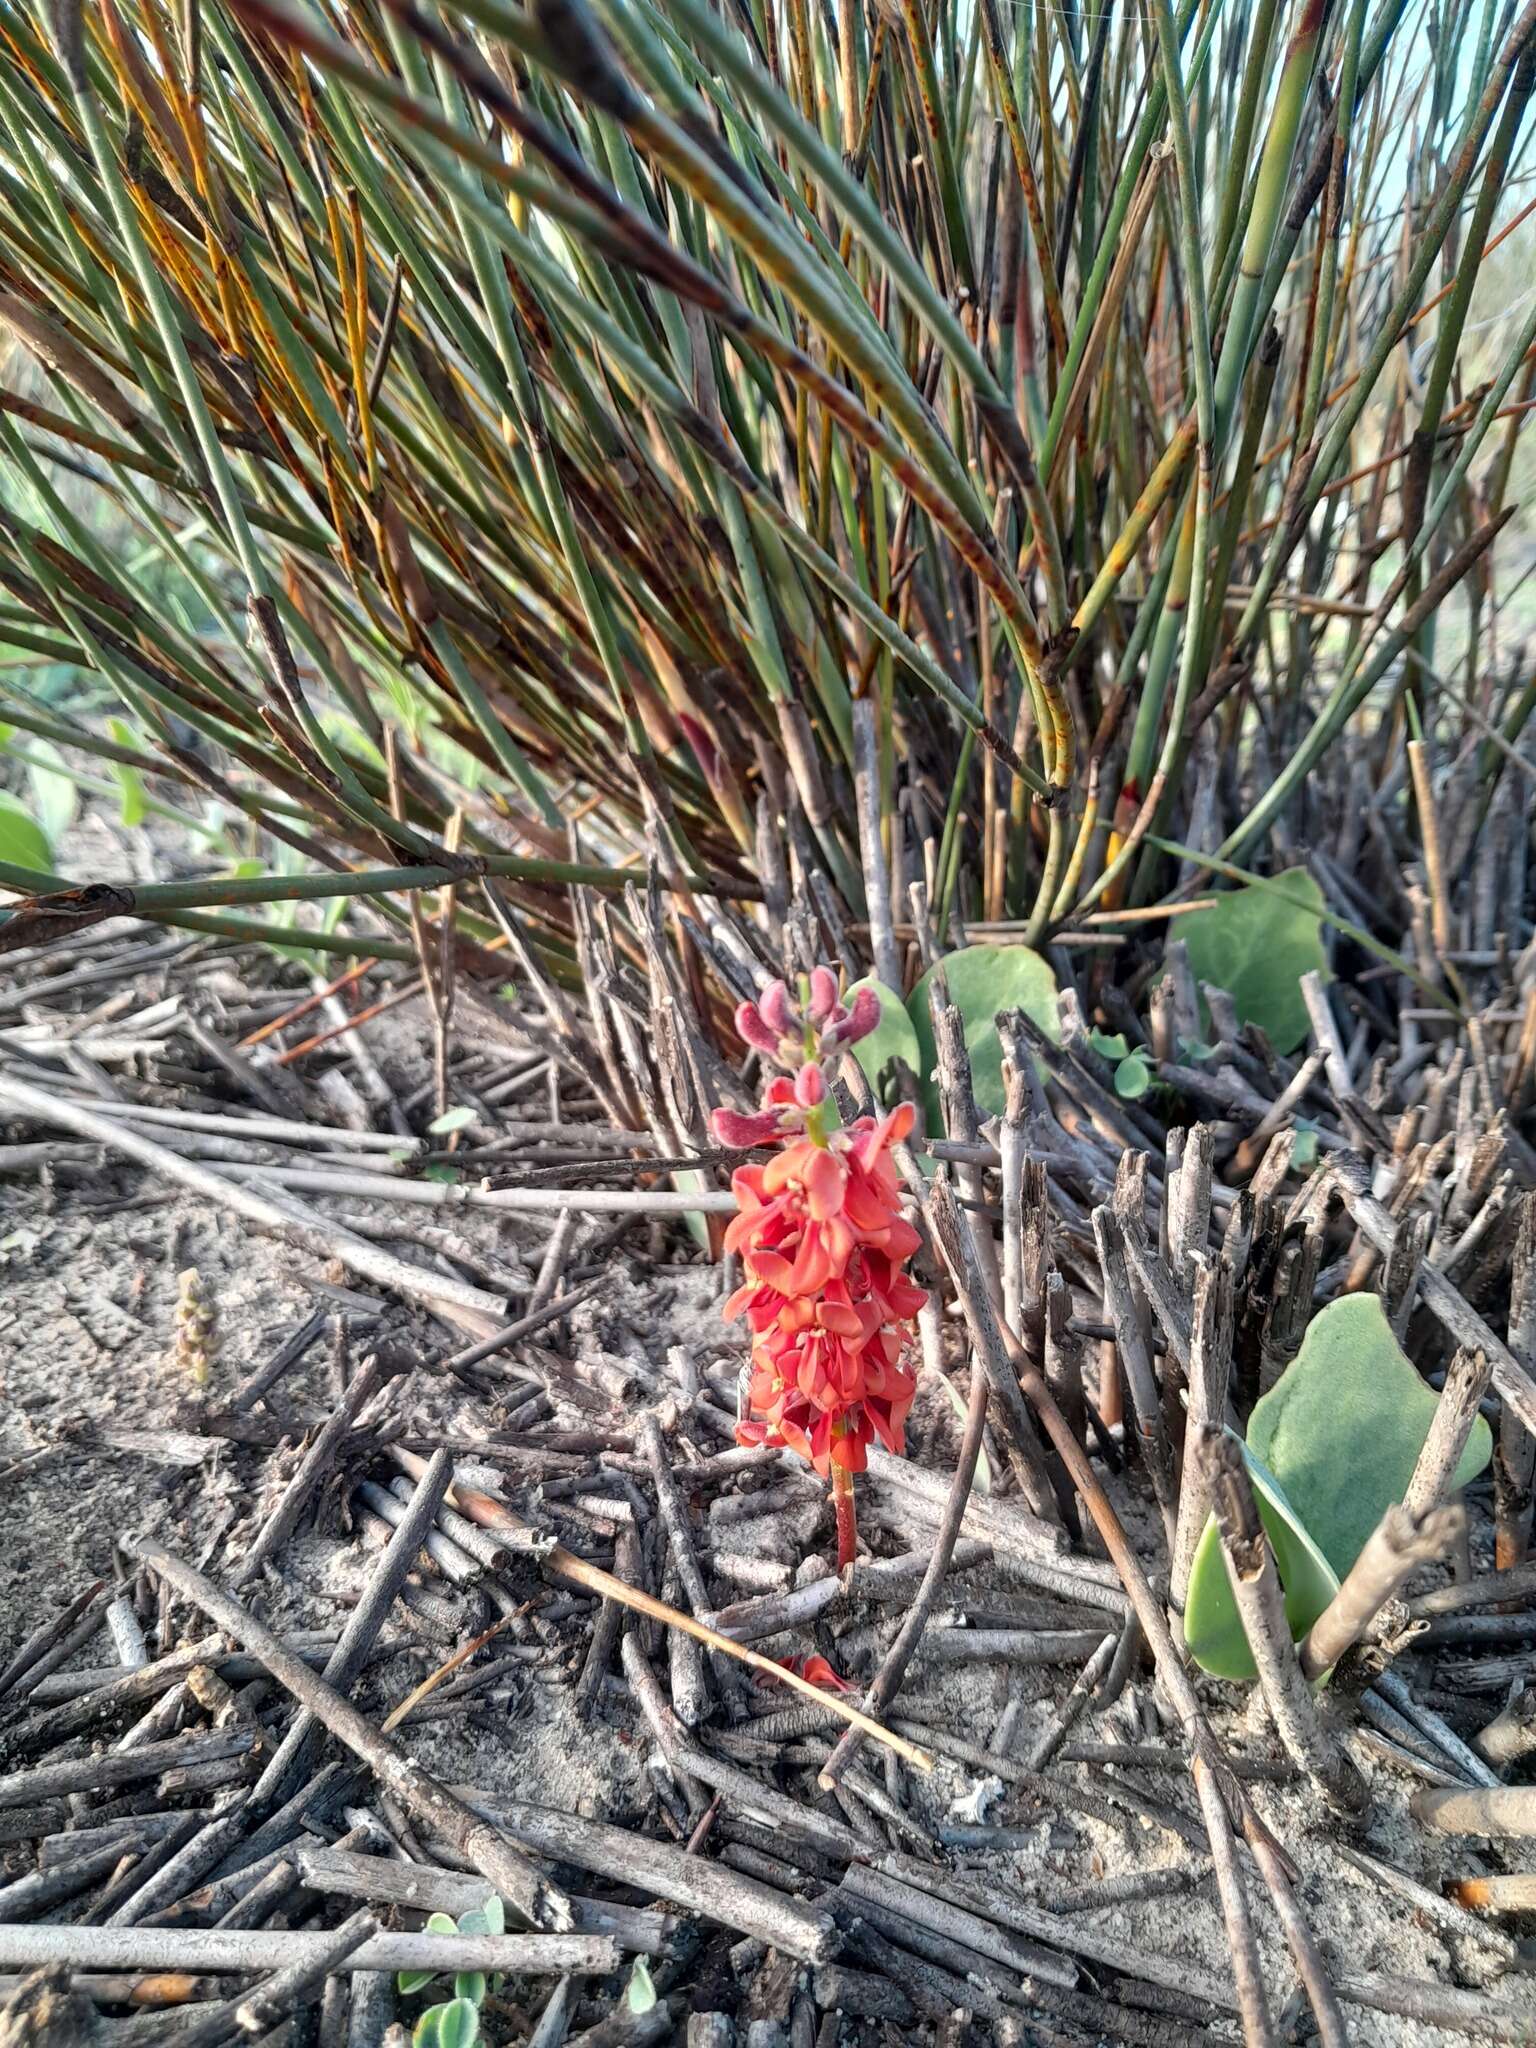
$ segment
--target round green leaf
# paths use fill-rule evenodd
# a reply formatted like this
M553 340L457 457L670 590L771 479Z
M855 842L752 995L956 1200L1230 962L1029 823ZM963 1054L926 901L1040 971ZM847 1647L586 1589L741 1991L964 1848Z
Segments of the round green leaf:
M491 1934L500 1935L504 1933L506 1928L504 1902L498 1894L489 1894L486 1899L482 1910L488 1930Z
M1195 977L1229 993L1240 1021L1258 1024L1278 1053L1290 1053L1306 1039L1310 1026L1299 983L1307 971L1327 972L1322 937L1323 896L1315 879L1302 867L1284 872L1267 886L1245 885L1222 894L1210 908L1179 917L1176 935L1185 942Z
M1151 1074L1145 1057L1138 1051L1130 1054L1119 1062L1115 1070L1114 1085L1116 1094L1123 1099L1134 1100L1144 1096L1151 1085Z
M900 996L874 977L867 977L849 987L842 999L845 1005L851 1005L855 997L865 989L872 990L880 1001L880 1022L874 1031L855 1044L852 1051L881 1107L888 1107L898 1098L881 1087L880 1076L887 1063L898 1058L920 1076L922 1072L917 1036Z
M458 1932L463 1935L481 1937L490 1933L489 1922L483 1910L478 1908L466 1911L459 1918L457 1924Z
M397 1976L397 1989L402 1996L408 1996L420 1991L432 1982L436 1973L430 1970L412 1969L398 1971Z
M1273 1388L1255 1406L1249 1425L1249 1447L1270 1467L1311 1536L1341 1579L1348 1572L1388 1506L1402 1499L1439 1403L1437 1393L1421 1378L1396 1341L1378 1296L1358 1293L1331 1302L1309 1324L1300 1351ZM1492 1455L1491 1431L1479 1416L1475 1421L1452 1484L1463 1487L1485 1467Z
M431 1914L425 1924L425 1932L448 1935L456 1934L459 1930L452 1916L445 1912L438 1911Z
M438 2015L436 2032L433 2048L473 2048L479 2037L479 2015L477 2005L467 1998L457 1997L453 2000L433 2009Z
M13 797L0 793L0 861L32 870L51 874L53 863L52 848L41 827Z
M440 2048L439 2026L441 2017L446 2009L446 2005L438 2004L430 2007L420 2016L413 2031L412 2038L413 2048Z
M1246 1444L1244 1458L1254 1489L1260 1517L1274 1551L1285 1597L1285 1609L1293 1640L1300 1640L1333 1598L1340 1582L1272 1473ZM1199 1665L1214 1676L1235 1681L1251 1680L1257 1673L1232 1590L1215 1520L1210 1518L1195 1552L1186 1598L1184 1631L1187 1647Z
M460 1972L455 1975L454 1984L455 1998L467 2000L478 2007L486 1996L487 1982L485 1974L480 1972Z
M1052 1042L1059 1042L1055 978L1046 960L1025 946L988 945L968 947L945 956L937 965L946 975L951 999L961 1013L977 1105L982 1118L1003 1116L1006 1105L1001 1069L1002 1049L994 1021L998 1013L1022 1007ZM934 970L930 970L917 984L906 1004L919 1052L918 1075L923 1084L930 1131L942 1131L942 1106L934 1079L936 1055L928 997Z

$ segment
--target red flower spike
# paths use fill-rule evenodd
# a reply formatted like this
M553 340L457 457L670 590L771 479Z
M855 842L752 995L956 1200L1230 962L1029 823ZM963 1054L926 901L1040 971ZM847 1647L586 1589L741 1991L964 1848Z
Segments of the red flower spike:
M899 1455L916 1384L902 1361L911 1321L926 1296L902 1268L921 1240L899 1209L900 1189L888 1148L906 1138L914 1124L911 1105L827 1131L827 1078L818 1058L805 1058L795 1032L806 1030L805 1047L833 1057L879 1022L878 1000L868 990L843 1009L831 970L819 967L801 985L798 1011L781 981L737 1013L744 1039L766 1053L771 1034L776 1058L792 1071L768 1082L759 1115L717 1111L712 1123L721 1142L740 1145L778 1142L782 1148L764 1165L743 1165L732 1177L739 1212L726 1231L725 1248L742 1259L743 1281L726 1306L727 1318L744 1316L753 1335L748 1417L737 1427L740 1442L792 1448L832 1483L837 1509L840 1568L854 1561L852 1475L865 1469L872 1440Z

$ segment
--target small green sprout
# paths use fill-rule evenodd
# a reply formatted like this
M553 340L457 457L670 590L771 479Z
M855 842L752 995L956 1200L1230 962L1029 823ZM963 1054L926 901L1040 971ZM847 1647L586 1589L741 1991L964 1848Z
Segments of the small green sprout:
M635 1958L626 1988L625 2000L629 2011L637 2017L652 2010L657 2003L657 1993L648 1966L648 1956L640 1955Z
M482 1971L455 1972L452 1998L429 2006L418 2018L412 2037L413 2048L473 2048L480 2039L480 2008L488 1989L499 1990L502 1979L498 1976L488 1979ZM436 1912L429 1917L424 1931L432 1934L477 1936L498 1935L505 1931L504 1903L497 1895L489 1895L482 1907L464 1912L456 1922L448 1913ZM440 1974L430 1969L410 1969L397 1973L397 1988L404 1997L420 1992Z

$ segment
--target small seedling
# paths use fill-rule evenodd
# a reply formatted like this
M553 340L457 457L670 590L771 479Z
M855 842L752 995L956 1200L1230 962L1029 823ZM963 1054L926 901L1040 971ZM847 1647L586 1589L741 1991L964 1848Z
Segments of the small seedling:
M489 1980L483 1972L459 1972L455 1974L452 1998L430 2005L418 2018L412 2037L413 2048L472 2048L480 2038L480 2009L488 1989L499 1990L502 1979L497 1975ZM499 1896L489 1894L482 1908L468 1910L456 1920L442 1911L429 1916L425 1932L446 1935L499 1935L505 1931L504 1905ZM403 1997L416 1994L434 1981L440 1973L427 1969L403 1970L397 1974L397 1989Z
M657 2005L657 1993L648 1966L648 1957L641 1955L635 1958L626 1988L625 2004L631 2015L640 2016L652 2010Z
M1131 1048L1123 1033L1107 1033L1095 1028L1088 1033L1089 1043L1103 1058L1114 1065L1113 1084L1117 1095L1123 1099L1135 1100L1146 1094L1152 1083L1151 1071L1145 1052L1140 1048Z

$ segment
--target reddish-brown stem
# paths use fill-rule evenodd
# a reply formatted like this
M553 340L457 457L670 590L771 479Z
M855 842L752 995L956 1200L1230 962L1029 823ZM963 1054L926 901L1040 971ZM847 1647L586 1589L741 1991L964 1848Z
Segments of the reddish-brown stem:
M833 1463L832 1480L838 1546L837 1565L840 1573L850 1568L855 1562L857 1546L856 1518L853 1479L851 1473L841 1465Z

